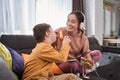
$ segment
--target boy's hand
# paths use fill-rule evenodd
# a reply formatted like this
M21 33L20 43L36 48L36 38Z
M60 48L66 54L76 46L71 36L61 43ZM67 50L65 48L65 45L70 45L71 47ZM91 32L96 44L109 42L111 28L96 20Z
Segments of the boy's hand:
M71 41L70 37L68 36L64 36L62 44L63 43L70 43Z

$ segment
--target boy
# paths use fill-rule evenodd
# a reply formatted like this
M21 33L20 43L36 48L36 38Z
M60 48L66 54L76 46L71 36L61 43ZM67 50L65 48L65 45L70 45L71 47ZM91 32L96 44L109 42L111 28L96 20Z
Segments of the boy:
M31 56L30 54L29 60L25 65L25 69L23 74L23 78L21 79L26 80L56 80L54 79L59 80L81 80L80 78L73 74L66 74L55 76L51 76L52 74L50 72L51 68L53 63L61 63L66 61L67 59L70 47L69 44L71 40L70 39L68 36L65 36L63 40L62 45L63 45L60 51L59 52L55 50L52 46L52 45L56 40L56 35L54 31L52 29L49 24L44 23L36 25L33 29L34 36L37 41L38 42L36 46L32 51Z

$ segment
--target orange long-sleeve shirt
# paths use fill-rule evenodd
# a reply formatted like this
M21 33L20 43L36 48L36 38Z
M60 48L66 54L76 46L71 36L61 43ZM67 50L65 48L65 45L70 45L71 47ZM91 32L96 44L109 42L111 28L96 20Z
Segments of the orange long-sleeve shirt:
M53 62L56 63L58 63L65 62L67 59L70 47L69 44L63 44L63 45L59 52L57 51L50 45L42 42L43 43L38 43L34 49L33 49L31 54L29 58L29 61L26 63L25 68L23 75L23 80L36 80L41 78L42 77L48 77L50 72L50 70L52 66Z

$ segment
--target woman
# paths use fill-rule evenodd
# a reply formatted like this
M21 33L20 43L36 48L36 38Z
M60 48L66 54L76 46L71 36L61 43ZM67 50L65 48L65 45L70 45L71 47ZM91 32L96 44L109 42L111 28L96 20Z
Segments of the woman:
M60 69L63 73L75 73L75 74L79 73L81 74L86 73L86 69L90 69L94 66L94 62L98 61L101 56L101 55L100 51L96 50L95 51L91 51L89 48L89 43L87 37L85 36L85 32L84 28L85 30L83 23L84 25L84 17L83 13L82 13L78 11L74 11L72 12L68 15L68 19L66 23L67 26L66 27L62 27L56 30L55 31L57 35L57 39L56 43L53 44L53 45L56 49L57 50L59 51L62 45L61 42L62 44L62 37L64 37L66 35L70 37L71 41L70 45L71 47L70 51L69 52L68 61L60 64L57 64ZM91 56L92 54L92 58Z

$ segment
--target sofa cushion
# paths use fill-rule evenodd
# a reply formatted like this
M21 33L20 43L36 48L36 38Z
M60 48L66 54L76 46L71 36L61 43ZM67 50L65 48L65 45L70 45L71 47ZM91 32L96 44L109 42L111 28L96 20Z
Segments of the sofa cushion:
M99 61L100 66L106 65L111 63L117 60L120 60L120 54L113 53L107 52L103 52L101 59Z
M101 66L95 69L97 70L94 71L89 73L88 75L96 76L97 75L108 80L120 80L120 66L119 68L120 64L120 60L116 60L114 61L113 61L109 64ZM96 72L97 72L97 73L96 74ZM96 78L96 80L97 80L97 79Z
M24 60L24 66L28 61L28 59L30 55L26 53L22 53L22 56Z
M21 76L23 72L24 68L24 62L22 57L19 53L18 55L18 52L17 52L11 48L7 47L11 54L12 58L12 68L13 72L14 72L19 76Z
M10 69L12 69L12 59L11 55L9 51L6 47L7 46L3 46L5 45L0 42L0 56L5 62L9 68Z

